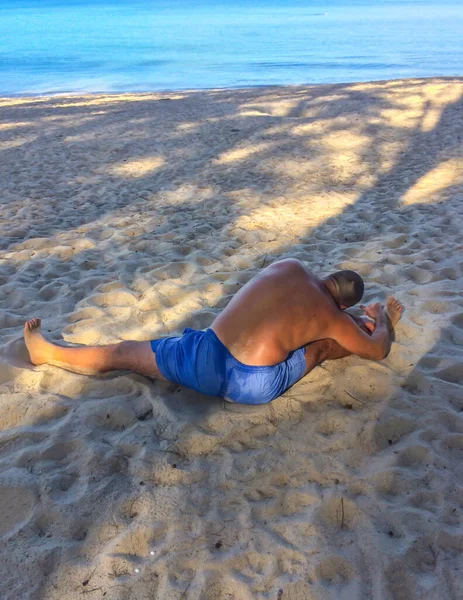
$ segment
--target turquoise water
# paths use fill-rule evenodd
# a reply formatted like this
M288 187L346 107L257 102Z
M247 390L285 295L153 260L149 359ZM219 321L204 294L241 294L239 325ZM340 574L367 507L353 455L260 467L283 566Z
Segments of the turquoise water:
M198 0L38 0L0 0L0 95L74 92L162 90L357 81L443 75L463 75L463 6L454 0L417 0L406 2L395 0L358 1L340 0Z

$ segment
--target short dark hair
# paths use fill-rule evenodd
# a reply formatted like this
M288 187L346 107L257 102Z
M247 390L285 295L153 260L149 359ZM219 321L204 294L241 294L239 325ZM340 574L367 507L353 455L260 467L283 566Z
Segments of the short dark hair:
M362 299L364 292L364 281L358 273L350 270L342 270L330 275L330 279L334 279L339 296L338 300L340 304L346 307L350 307L358 303Z

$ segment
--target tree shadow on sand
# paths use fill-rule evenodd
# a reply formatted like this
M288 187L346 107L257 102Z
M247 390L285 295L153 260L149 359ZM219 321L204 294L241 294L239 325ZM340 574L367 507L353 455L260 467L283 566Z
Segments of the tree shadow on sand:
M428 104L424 94L417 120L393 126L401 111L400 86L409 85L419 99L425 82L396 83L337 87L193 94L190 104L170 99L157 115L153 100L142 101L137 132L153 131L153 147L148 150L118 130L119 104L115 103L107 135L98 128L98 116L82 126L63 125L63 137L78 136L67 151L76 159L77 178L89 167L85 136L102 135L102 145L113 143L104 161L118 175L97 174L92 182L71 181L63 199L86 194L87 209L52 216L67 206L47 208L48 198L63 192L64 178L54 186L34 183L33 213L39 220L28 237L49 236L53 250L36 259L17 231L2 271L6 309L2 339L12 345L25 311L34 311L30 290L46 303L52 336L57 339L65 317L70 341L129 339L138 329L145 338L181 331L184 326L206 327L239 287L264 265L287 256L296 256L321 275L338 268L358 268L369 284L367 299L393 289L410 308L398 331L398 344L385 363L373 364L351 358L324 366L270 405L254 413L224 411L221 402L133 375L104 380L67 374L57 378L49 367L27 372L10 365L2 389L10 398L7 426L2 436L2 493L26 497L22 519L12 510L8 535L11 554L5 558L5 578L16 597L28 589L47 600L83 593L114 598L259 598L372 598L384 587L391 598L400 598L392 565L414 550L410 531L402 529L410 514L393 517L400 498L393 498L396 482L420 453L412 448L434 442L413 440L431 429L408 388L418 377L427 382L421 366L409 373L427 347L432 347L462 271L455 261L460 229L455 216L462 200L458 173L447 179L439 174L461 154L461 98ZM181 113L186 130L172 128L164 142L165 162L150 173L131 179L134 168L157 157L157 136L170 120L178 126ZM33 540L26 563L33 582L20 583L15 574L23 539ZM23 152L37 155L44 140L4 149L10 165ZM418 183L430 176L436 203L425 204ZM58 100L67 118L78 112L78 100ZM83 244L70 250L67 235L81 227ZM99 185L116 198L108 211L103 194L92 199ZM398 449L399 474L383 466L383 454L392 462ZM458 335L462 312L454 314L450 336ZM337 145L356 147L339 162ZM434 579L440 584L451 576L439 566ZM417 583L406 574L406 585L417 598ZM394 537L399 537L410 545L400 554ZM224 140L219 146L207 147L207 138ZM327 205L317 213L317 193ZM20 169L11 176L19 189ZM399 99L386 95L396 85ZM164 115L163 127L155 128L159 114ZM125 159L133 163L128 172L121 165ZM58 276L65 280L61 287L52 284ZM341 201L353 189L351 201Z

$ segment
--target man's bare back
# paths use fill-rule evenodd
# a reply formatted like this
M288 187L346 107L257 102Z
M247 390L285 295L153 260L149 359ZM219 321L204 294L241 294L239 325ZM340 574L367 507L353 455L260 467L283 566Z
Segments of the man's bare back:
M235 295L226 308L215 320L211 327L219 338L235 357L243 363L255 365L271 365L284 361L289 352L313 342L328 338L334 339L348 351L367 358L381 359L387 351L389 335L386 319L381 310L374 311L376 337L369 336L346 314L341 311L344 306L335 302L336 290L331 279L320 279L306 269L301 262L295 259L287 259L270 265L250 281ZM401 310L400 304L391 299L388 308L391 319L395 321Z
M216 318L211 327L234 356L244 363L256 365L268 365L275 364L285 359L289 352L310 342L327 337L324 333L335 312L339 312L332 297L319 279L305 269L299 261L292 259L275 263L266 268L241 289L232 299L223 312Z

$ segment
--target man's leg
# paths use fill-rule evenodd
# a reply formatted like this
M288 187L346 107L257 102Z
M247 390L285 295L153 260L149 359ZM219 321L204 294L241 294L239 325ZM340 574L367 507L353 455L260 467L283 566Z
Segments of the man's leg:
M165 379L160 372L156 363L155 355L151 348L150 342L126 341L120 343L101 346L93 346L78 348L61 346L48 342L43 336L40 330L41 319L33 319L26 322L24 329L24 335L26 346L29 352L31 362L35 365L49 363L74 372L88 374L94 374L114 370L131 370L152 378Z
M334 340L330 339L323 339L311 343L305 346L305 353L306 369L303 376L307 375L315 366L319 365L326 360L333 360L343 358L349 356L351 353L346 350Z
M326 360L333 360L343 358L352 354L343 348L339 343L331 339L323 339L311 343L305 346L305 350L306 370L303 376L307 375L313 368ZM347 312L350 316L362 330L369 334L371 334L372 329L368 328L363 319L351 314ZM370 325L371 326L374 330L374 326Z

